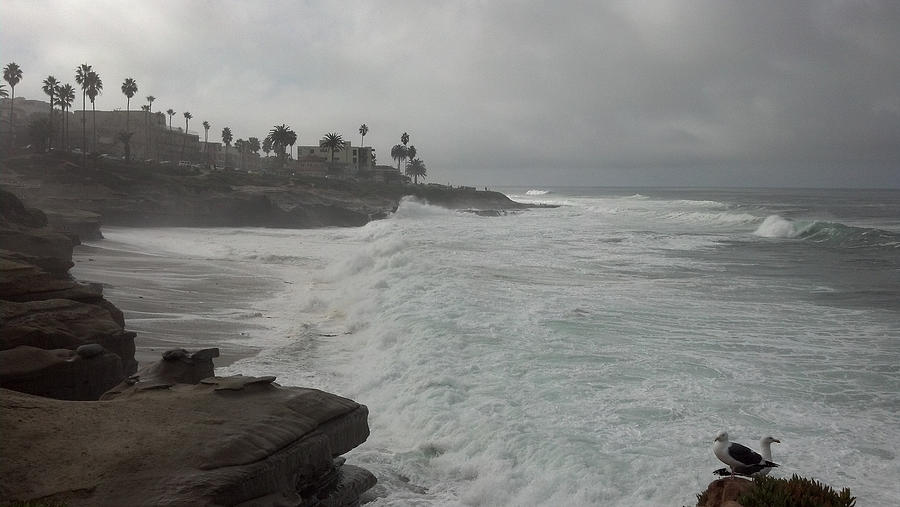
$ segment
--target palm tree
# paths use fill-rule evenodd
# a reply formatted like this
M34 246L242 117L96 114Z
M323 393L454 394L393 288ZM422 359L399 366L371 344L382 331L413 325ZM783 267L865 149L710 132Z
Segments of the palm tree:
M121 86L121 91L127 97L126 108L126 127L125 132L129 135L119 135L118 137L125 145L125 160L130 161L130 141L131 137L130 130L130 100L138 90L136 82L134 79L129 77L124 80Z
M290 145L296 142L296 133L289 127L284 124L273 127L270 131L268 136L279 159L280 166L283 167L285 160L285 148Z
M42 91L50 97L50 106L49 119L51 127L51 134L48 140L48 144L47 145L48 151L52 149L52 134L54 129L52 129L54 124L53 119L53 113L56 95L59 82L54 76L50 75L42 82Z
M334 153L337 151L342 151L344 147L344 142L341 135L333 132L325 135L320 141L320 147L325 147L330 149L331 153L331 163L333 166L334 160Z
M364 138L367 133L368 133L369 129L365 123L359 127L359 132L361 135L361 142L360 146L364 146Z
M6 91L5 86L7 86L1 83L0 84L0 98L8 98L10 94Z
M146 121L147 119L147 137L148 135L147 144L147 150L150 158L152 158L152 131L151 127L152 113L152 103L157 99L153 96L149 94L146 98L148 105L146 110L147 114Z
M221 138L226 147L225 152L225 166L228 167L228 149L230 146L233 136L230 128L226 127L222 129Z
M408 144L410 136L409 135L407 132L404 132L401 136L401 143L405 146Z
M391 157L398 162L398 173L400 170L400 166L401 162L407 158L407 147L401 144L397 144L392 147L391 152Z
M11 89L10 112L10 150L12 150L14 143L14 112L15 86L21 81L23 74L21 68L16 63L12 62L3 67L3 77L6 82L9 83Z
M183 115L185 119L185 132L184 130L185 135L183 139L183 145L180 159L184 161L184 153L186 145L186 141L188 137L189 120L192 119L192 114L189 112L184 112Z
M412 158L406 167L406 176L414 176L414 184L417 184L417 178L421 176L423 179L426 175L426 167L423 161L417 158Z
M92 66L85 64L81 64L76 70L76 76L75 74L76 83L81 86L83 94L82 119L82 146L81 146L83 157L83 166L84 164L84 155L87 151L86 140L86 92L89 85L88 79L89 75L92 71Z
M176 112L173 109L169 108L166 112L169 116L169 130L172 130L172 124L171 126L172 120L172 118Z
M96 150L96 116L95 101L97 96L102 93L103 85L101 78L96 72L92 71L88 74L88 78L89 85L86 91L88 97L91 101L92 105L92 147L95 152Z
M57 100L60 105L64 117L63 128L63 141L64 149L68 151L69 143L68 114L66 114L73 103L75 98L75 90L71 84L65 84L57 88Z
M130 78L126 78L121 86L121 92L125 95L127 99L126 108L126 127L125 131L129 132L130 99L138 92L138 87L135 80L129 77Z
M273 144L272 140L270 136L268 136L263 139L262 146L262 151L266 154L266 158L268 158L269 154L272 150L273 146Z
M292 158L293 147L296 142L298 138L297 134L291 129L288 134L288 144L290 148L288 154L288 158ZM299 157L299 149L298 151L298 159Z
M407 149L407 158L411 160L415 158L416 157L416 153L417 151L414 145L410 145Z
M208 134L211 127L210 123L207 121L203 121L202 125L205 132L204 143L206 158L207 169L209 166L209 153Z

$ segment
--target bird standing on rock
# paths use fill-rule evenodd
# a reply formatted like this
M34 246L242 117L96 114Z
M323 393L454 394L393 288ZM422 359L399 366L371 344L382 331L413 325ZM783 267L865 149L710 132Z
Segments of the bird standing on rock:
M729 442L727 431L722 431L715 437L713 451L717 458L731 468L731 477L734 478L735 474L746 476L766 475L770 469L779 465L771 461L771 443L780 441L771 437L764 438L761 442L762 448L767 455L766 457L741 444ZM720 475L728 474L723 468L713 473Z

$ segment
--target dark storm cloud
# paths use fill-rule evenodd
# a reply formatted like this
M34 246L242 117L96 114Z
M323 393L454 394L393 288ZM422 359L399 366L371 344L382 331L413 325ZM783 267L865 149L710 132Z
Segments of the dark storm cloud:
M38 97L40 79L51 73L64 78L83 60L96 66L108 86L97 107L123 107L116 88L124 77L135 76L143 95L155 94L162 109L191 110L197 120L210 119L216 132L228 123L238 137L261 136L274 124L286 122L298 130L303 144L335 129L358 144L357 126L364 121L372 128L366 142L375 146L383 164L402 131L408 131L429 167L429 180L458 183L587 184L900 185L900 1L821 2L665 1L634 2L141 2L6 2L2 40L3 63L16 60L26 72L21 94ZM97 12L91 31L76 22L92 9Z

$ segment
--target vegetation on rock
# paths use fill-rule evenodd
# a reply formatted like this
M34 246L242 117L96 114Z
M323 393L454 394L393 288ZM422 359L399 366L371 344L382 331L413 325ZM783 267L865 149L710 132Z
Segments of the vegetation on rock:
M796 474L789 479L783 479L764 476L754 480L755 487L748 492L738 497L738 502L745 507L855 507L855 497L851 496L849 488L845 488L838 493L828 486L820 483L813 479L804 478Z
M854 507L857 499L851 495L849 488L844 488L839 493L830 487L815 480L802 477L796 474L789 479L776 478L765 476L757 477L752 482L752 487L737 488L730 494L726 492L724 497L721 492L712 492L713 486L729 479L721 479L715 482L705 491L697 496L697 506L724 505L726 500L734 500L743 507ZM743 481L743 484L750 485L750 481Z

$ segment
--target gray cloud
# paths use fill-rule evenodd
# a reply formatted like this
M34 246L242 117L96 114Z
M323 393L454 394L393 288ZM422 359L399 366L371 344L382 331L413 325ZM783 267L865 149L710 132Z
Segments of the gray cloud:
M358 143L357 126L365 121L371 130L365 141L376 147L381 162L390 164L389 149L406 130L429 167L429 181L478 184L845 185L900 186L900 3L890 1L653 1L637 2L232 2L168 1L126 2L4 2L0 45L3 62L17 61L26 73L16 95L39 98L39 81L49 74L70 82L76 65L87 61L100 72L108 89L98 101L99 108L125 107L118 86L125 77L137 78L141 95L154 94L160 109L191 110L197 122L209 119L216 134L228 124L238 137L261 136L274 124L289 123L305 144L334 129Z

